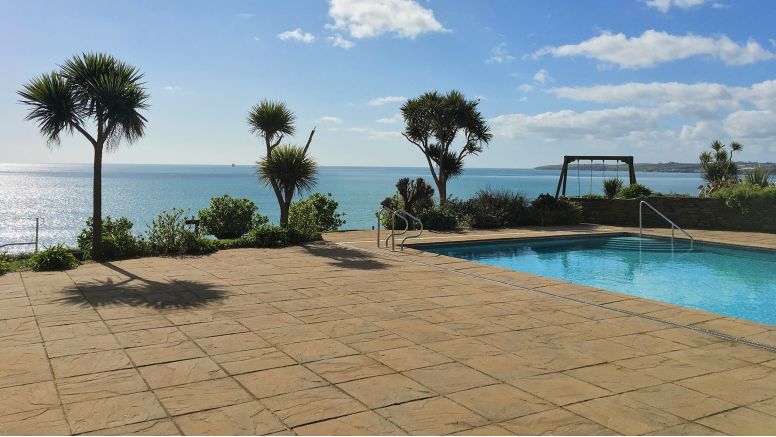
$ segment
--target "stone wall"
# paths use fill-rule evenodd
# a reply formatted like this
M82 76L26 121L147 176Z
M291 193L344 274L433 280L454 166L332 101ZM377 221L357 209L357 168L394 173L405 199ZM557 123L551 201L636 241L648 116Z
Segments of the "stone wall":
M645 200L682 228L695 229L738 230L776 233L776 203L767 209L753 210L743 215L739 209L728 207L722 199L694 198L656 197L648 197L643 199L574 199L583 207L583 222L608 225L639 226L639 200ZM666 222L644 205L643 221L645 227L667 227Z

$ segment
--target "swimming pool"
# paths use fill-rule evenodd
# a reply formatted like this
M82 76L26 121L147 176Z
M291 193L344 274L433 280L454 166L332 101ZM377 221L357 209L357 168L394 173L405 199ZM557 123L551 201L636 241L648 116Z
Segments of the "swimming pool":
M749 320L776 325L776 251L758 250L711 244L696 243L691 251L687 240L676 240L672 251L670 239L625 236L519 240L457 244L429 245L417 248L430 252L618 292Z

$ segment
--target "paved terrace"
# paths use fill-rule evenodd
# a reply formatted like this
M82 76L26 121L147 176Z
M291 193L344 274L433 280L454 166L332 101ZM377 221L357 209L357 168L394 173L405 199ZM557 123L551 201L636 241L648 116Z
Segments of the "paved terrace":
M87 264L69 272L8 274L0 279L0 433L7 434L548 434L767 434L776 429L776 352L677 326L689 325L776 345L774 327L411 250L396 254L374 248L374 232L329 234L327 243L277 250L240 249L194 258L148 258L103 264ZM433 241L488 238L507 238L617 231L621 228L580 227L560 229L528 229L431 235ZM694 231L700 239L776 247L776 235Z

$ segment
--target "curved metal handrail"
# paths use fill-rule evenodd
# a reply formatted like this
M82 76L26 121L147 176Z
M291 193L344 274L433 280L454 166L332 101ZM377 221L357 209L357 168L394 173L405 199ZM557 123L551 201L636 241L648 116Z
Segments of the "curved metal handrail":
M422 235L423 231L424 230L422 221L416 217L403 210L398 210L406 216L419 223L420 227L419 231L417 235L409 235L403 238L400 244L400 250L403 251L403 247L406 240L409 239L414 238L418 238Z
M381 221L381 214L385 211L392 215L393 214L393 210L385 206L382 206L380 210L375 213L375 214L377 221L377 247L380 248L381 238L380 239ZM387 243L386 241L386 245L387 247Z
M390 238L391 242L392 250L395 250L395 235L404 235L409 229L409 221L400 213L404 210L394 210L391 219L391 223L392 227L391 234L386 238L385 243L385 247L388 248L388 241ZM395 221L397 217L401 219L405 222L405 227L402 231L397 233L395 229Z
M674 228L679 230L690 239L690 249L693 250L694 239L691 235L672 221L650 204L645 201L640 201L639 206L639 229L640 227L639 235L641 239L643 235L642 216L642 206L645 205L656 213L667 222L671 225L671 231L672 233L671 238L672 246L673 248L674 236Z

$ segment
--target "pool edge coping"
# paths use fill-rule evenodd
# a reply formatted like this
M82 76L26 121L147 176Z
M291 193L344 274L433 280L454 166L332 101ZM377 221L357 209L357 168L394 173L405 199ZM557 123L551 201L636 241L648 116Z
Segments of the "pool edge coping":
M584 285L558 279L476 262L425 251L418 246L467 244L500 241L575 238L583 238L624 235L639 235L631 231L604 231L583 233L571 230L568 234L560 235L518 237L514 236L478 239L405 244L409 252L400 251L392 252L382 248L377 250L357 246L352 242L335 242L334 244L388 257L397 260L401 260L471 277L545 295L616 312L626 315L656 322L698 333L707 335L765 350L776 352L776 344L763 343L740 336L681 322L670 317L662 318L652 316L647 312L638 312L612 307L541 290L542 287L531 288L509 281L446 267L442 264L429 263L419 259L409 259L401 254L417 258L421 255L447 258L456 263L468 263L475 267L485 267L498 269L506 273L516 273L528 274L566 284ZM630 299L659 304L677 310L703 313L716 316L713 320L721 319L748 326L758 326L766 332L776 330L776 325L769 324L733 317L718 313L679 305L605 289L595 289L601 292L617 296L625 296ZM755 250L776 251L776 250L741 244L728 244L702 239L697 241L707 244L730 246ZM649 237L670 238L663 235L645 232ZM707 320L696 323L705 323Z

